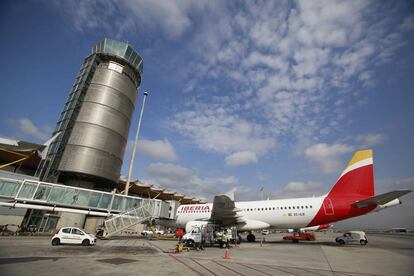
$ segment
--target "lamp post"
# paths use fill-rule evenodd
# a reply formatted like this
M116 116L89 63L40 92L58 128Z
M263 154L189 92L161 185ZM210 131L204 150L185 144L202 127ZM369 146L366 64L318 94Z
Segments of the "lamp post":
M146 96L147 97L149 93L146 91L144 94L143 102L140 113L138 124L137 128L134 142L133 147L130 163L128 172L128 176L125 189L125 195L128 195L131 178L133 166L135 159L136 150L139 137L140 130L142 118L146 100Z

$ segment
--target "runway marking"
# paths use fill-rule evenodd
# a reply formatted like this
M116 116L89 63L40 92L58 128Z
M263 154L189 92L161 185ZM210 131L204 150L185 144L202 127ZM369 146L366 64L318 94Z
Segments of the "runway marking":
M191 258L190 259L197 264L202 267L209 272L214 275L216 276L219 274L217 274L208 268L197 261L195 259Z
M211 261L215 263L218 265L223 267L228 270L233 272L234 273L238 275L244 276L245 275L229 267L219 263L218 261L214 260Z
M295 273L284 270L279 267L278 266L274 267L270 265L263 265L272 269L279 270L288 274L293 274L291 275L299 276L299 274L295 274Z
M305 271L308 272L318 275L326 276L327 275L323 274L310 270L311 269L300 268L300 269Z
M270 274L266 272L252 267L245 264L240 263L236 263L240 265L248 268L254 270L263 274L272 276L274 274Z
M184 265L188 268L190 269L199 275L204 275L204 274L194 268L187 264L183 261L171 254L167 254L171 257L177 261Z

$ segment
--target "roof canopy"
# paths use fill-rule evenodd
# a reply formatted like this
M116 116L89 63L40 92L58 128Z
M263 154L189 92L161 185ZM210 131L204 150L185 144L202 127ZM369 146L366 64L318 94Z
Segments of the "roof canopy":
M147 184L143 183L138 180L135 180L130 182L129 192L137 195L143 197L150 198L154 198L162 200L172 200L180 202L182 204L190 204L205 203L203 200L192 197L185 196L176 192L166 190L166 189L154 186L155 185ZM122 176L118 184L118 189L124 191L126 184L126 179Z

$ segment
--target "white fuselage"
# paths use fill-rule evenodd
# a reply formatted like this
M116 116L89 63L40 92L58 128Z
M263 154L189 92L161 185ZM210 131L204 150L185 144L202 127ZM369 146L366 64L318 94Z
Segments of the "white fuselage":
M250 230L261 229L269 227L282 229L306 227L310 223L322 206L324 196L322 197L303 198L291 199L256 201L235 202L235 207L240 210L237 214L244 223L237 227L241 230ZM178 226L183 227L190 221L201 220L207 220L211 217L212 205L212 204L187 205L183 205L179 207L177 211L176 222Z

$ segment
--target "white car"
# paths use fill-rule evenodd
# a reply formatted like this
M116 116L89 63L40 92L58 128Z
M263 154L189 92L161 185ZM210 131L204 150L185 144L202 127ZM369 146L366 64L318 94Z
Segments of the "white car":
M154 233L153 231L149 230L143 230L141 233L142 236L153 235ZM164 234L164 230L155 230L155 234L158 235L162 235Z
M361 231L350 231L340 236L335 239L336 242L342 245L348 243L358 243L362 245L366 245L368 242L367 238L366 237L365 232Z
M57 230L57 231L51 240L52 245L55 246L62 244L80 244L86 246L91 245L95 245L96 243L96 237L93 235L88 233L84 230L76 227L64 227L62 228Z
M270 229L264 229L261 231L262 235L267 235L271 234L271 233Z

